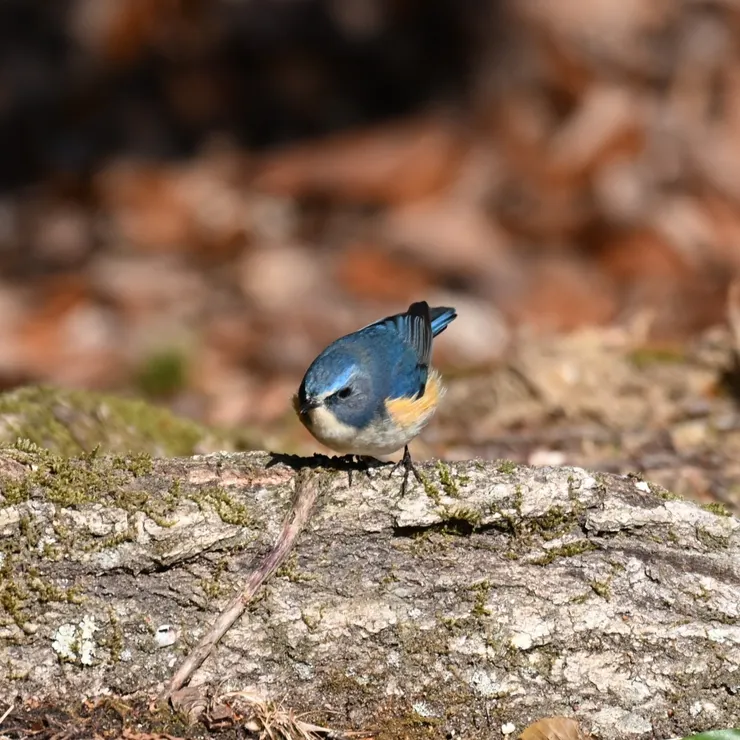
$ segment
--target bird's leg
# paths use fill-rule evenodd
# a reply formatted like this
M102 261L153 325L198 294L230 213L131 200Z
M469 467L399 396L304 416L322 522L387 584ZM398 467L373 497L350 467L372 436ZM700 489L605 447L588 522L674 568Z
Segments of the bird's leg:
M408 446L407 444L404 449L404 453L402 459L395 464L391 472L391 476L399 466L404 466L404 475L401 488L401 497L405 496L407 488L409 474L412 473L418 482L423 485L423 480L413 463Z
M347 462L348 485L351 489L354 479L353 474L355 470L360 468L361 461L361 457L353 454L349 454L342 457L342 459Z
M369 472L373 462L378 462L374 457L363 455L349 455L344 457L349 459L348 474L348 481L350 488L353 483L353 472L356 470L364 472L369 478Z

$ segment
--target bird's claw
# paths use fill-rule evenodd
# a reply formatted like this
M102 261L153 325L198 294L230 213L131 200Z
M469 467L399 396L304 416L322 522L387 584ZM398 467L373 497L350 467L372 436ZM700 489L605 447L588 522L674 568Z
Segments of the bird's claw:
M370 477L370 470L375 467L383 466L390 463L384 463L372 457L363 455L347 455L342 457L342 461L347 465L348 481L348 485L351 487L354 481L354 472L359 471ZM394 464L389 475L390 479L399 467L404 467L404 473L401 488L401 497L405 496L408 486L409 475L413 474L417 482L423 485L425 482L413 463L408 447L406 445L402 459Z
M403 466L404 470L404 475L401 487L401 495L402 499L406 495L409 475L413 474L417 482L423 485L424 482L420 474L414 465L410 454L408 446L405 445L403 457L396 463L391 471L391 477L399 467Z

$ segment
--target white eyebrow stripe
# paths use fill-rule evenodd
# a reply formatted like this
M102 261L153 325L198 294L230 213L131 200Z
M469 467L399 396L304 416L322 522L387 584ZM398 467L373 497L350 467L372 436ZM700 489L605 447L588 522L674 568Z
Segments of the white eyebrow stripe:
M326 398L346 386L355 373L355 367L347 367L344 371L335 377L331 386L321 398Z

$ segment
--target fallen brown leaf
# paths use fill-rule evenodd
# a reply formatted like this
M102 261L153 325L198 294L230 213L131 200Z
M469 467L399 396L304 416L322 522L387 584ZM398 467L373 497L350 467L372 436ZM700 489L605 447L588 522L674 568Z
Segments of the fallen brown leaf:
M543 719L529 726L519 735L518 740L586 740L589 736L584 733L576 721L571 718L557 716Z

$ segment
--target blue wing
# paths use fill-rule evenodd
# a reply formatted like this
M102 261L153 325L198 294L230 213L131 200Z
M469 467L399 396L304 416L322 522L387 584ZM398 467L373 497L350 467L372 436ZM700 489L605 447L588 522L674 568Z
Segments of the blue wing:
M391 327L415 350L420 363L428 366L430 361L432 338L438 336L457 316L456 309L449 307L437 307L431 308L423 301L411 304L407 312L391 316L377 321L365 328L380 326Z
M426 385L431 355L433 337L441 333L456 316L455 309L444 307L431 308L423 301L411 304L407 312L387 317L370 325L364 329L378 328L391 330L402 340L394 366L394 370L391 389L391 397L396 398L423 395Z

